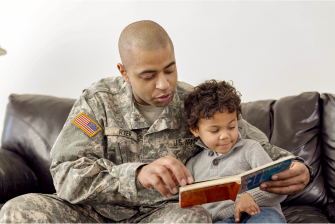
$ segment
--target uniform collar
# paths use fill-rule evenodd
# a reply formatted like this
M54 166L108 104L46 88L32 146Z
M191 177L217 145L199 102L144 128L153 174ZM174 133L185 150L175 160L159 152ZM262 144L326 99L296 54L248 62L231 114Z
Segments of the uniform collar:
M131 85L130 87L129 83L126 91L123 91L123 94L126 94L128 96L127 100L131 103L129 112L127 112L130 119L129 123L130 129L138 129L149 128L148 133L161 131L167 129L177 129L181 128L183 119L183 115L182 113L184 105L179 96L177 88L176 89L172 101L166 106L157 120L153 123L151 127L147 124L144 118L138 110L135 105L135 100L133 94L125 93L129 91L132 93ZM124 116L127 117L127 115Z

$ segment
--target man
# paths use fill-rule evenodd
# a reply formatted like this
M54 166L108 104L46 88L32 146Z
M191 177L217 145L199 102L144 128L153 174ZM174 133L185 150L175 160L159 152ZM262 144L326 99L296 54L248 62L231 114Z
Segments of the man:
M189 84L177 81L177 70L173 44L165 30L153 21L140 21L129 25L122 31L119 41L119 48L122 64L116 65L122 76L103 79L89 87L76 102L51 152L52 164L50 169L57 193L53 195L31 194L21 196L11 200L1 209L0 218L2 222L152 222L184 223L189 222L212 222L209 213L200 206L181 209L178 203L178 188L176 183L182 186L192 183L193 179L184 165L188 159L198 152L194 144L194 138L184 123L183 110L183 99L192 88ZM277 175L277 181L266 182L266 191L282 194L293 194L304 189L309 181L309 171L303 163L295 162L290 170ZM241 118L241 136L258 140L273 159L290 153L269 144L266 136Z

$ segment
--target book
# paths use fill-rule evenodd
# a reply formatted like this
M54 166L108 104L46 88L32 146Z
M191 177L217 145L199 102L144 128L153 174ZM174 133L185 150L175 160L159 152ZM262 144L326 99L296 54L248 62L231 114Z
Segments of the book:
M226 200L230 200L235 201L238 194L253 189L257 187L262 183L271 180L271 176L275 174L286 170L290 168L292 162L295 156L287 156L274 161L256 168L250 170L238 175L231 176L208 180L200 181L189 185L183 186L179 188L179 202L181 208L208 203Z

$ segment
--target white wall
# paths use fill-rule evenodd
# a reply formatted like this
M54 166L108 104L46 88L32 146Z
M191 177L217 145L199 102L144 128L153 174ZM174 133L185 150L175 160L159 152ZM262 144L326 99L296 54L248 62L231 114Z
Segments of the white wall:
M234 84L241 93L243 102L265 99L277 99L285 96L299 94L305 91L314 91L335 93L335 9L335 2L320 2L316 1L300 2L280 1L276 2L228 1L184 1L157 1L137 2L123 1L68 1L0 0L0 46L7 50L7 55L0 57L0 132L2 128L8 94L21 93L45 94L63 97L77 98L83 89L101 78L119 74L115 65L120 61L117 48L117 43L120 33L125 26L135 21L146 19L154 20L166 29L174 43L179 75L179 79L195 85L206 79L234 80Z

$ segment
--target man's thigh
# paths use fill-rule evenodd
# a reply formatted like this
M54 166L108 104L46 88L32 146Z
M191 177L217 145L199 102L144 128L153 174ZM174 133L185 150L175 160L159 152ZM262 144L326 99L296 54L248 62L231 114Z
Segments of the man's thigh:
M5 204L2 208L0 212L0 223L11 223L15 222L24 223L74 223L90 223L105 222L105 220L94 211L93 211L91 207L86 205L74 205L63 200L59 198L55 195L39 194L27 194L12 199Z
M200 206L195 206L184 208L180 208L179 203L169 203L147 216L138 222L143 223L212 223L211 217L208 211L202 207Z

